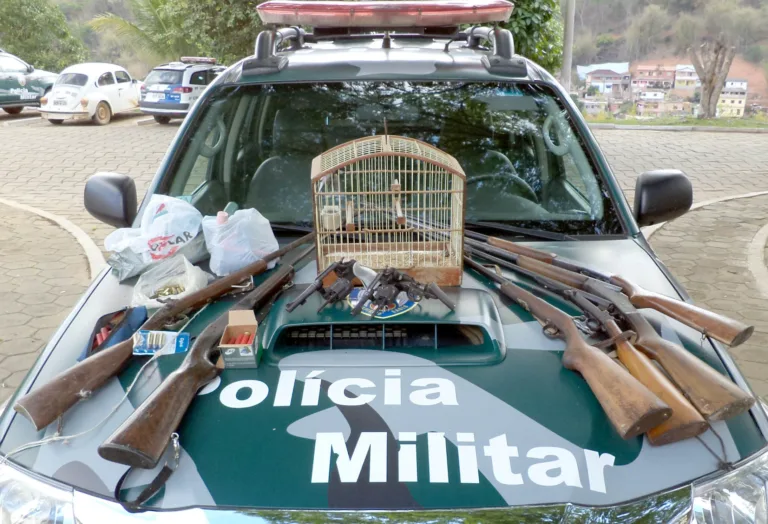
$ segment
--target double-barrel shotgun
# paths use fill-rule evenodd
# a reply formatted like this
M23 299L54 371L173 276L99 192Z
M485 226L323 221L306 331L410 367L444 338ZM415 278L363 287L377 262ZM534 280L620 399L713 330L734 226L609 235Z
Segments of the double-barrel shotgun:
M17 400L14 406L15 410L30 420L38 431L54 421L79 401L86 398L123 370L133 356L133 340L129 339L98 352L61 373L48 382ZM216 280L204 288L177 300L173 300L157 311L142 325L140 329L147 330L163 329L176 318L197 309L231 291L245 279L265 272L268 268L269 263L305 244L313 241L315 234L310 233L234 273Z
M566 347L562 360L565 367L581 374L602 407L611 423L622 438L628 439L647 432L665 422L672 415L672 410L626 370L616 363L604 352L588 344L583 338L573 318L563 311L468 257L464 256L464 264L499 285L499 292L528 311L536 318L555 327L560 335L565 339Z

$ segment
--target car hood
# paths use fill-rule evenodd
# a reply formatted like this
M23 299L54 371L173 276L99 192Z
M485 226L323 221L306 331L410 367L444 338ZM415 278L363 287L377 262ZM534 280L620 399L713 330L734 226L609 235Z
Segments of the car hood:
M426 301L390 321L405 325L483 325L489 342L480 348L425 349L410 346L381 349L322 348L303 351L280 343L283 331L315 324L355 323L342 303L317 315L314 301L287 314L283 306L317 275L314 261L297 271L294 287L280 298L259 327L266 351L258 369L229 369L199 392L178 430L183 450L179 467L152 504L160 509L195 506L282 509L347 509L488 508L540 504L614 505L676 488L718 469L718 454L730 461L749 456L766 443L750 413L712 425L722 441L711 431L696 439L656 448L640 437L624 441L617 435L581 376L562 367L563 342L545 337L539 324L524 310L499 299L486 281L466 271L461 289L448 290L460 304L452 314L438 301ZM105 424L84 437L16 454L19 464L89 492L110 497L125 467L101 459L95 450L157 385L180 364L183 355L165 355ZM73 363L87 342L97 317L129 304L132 288L104 272L55 336L20 391L44 382ZM633 239L536 244L546 249L609 272L619 272L644 287L675 297L677 293L651 257ZM63 433L72 434L88 429L110 413L139 369L136 361L125 372L64 416ZM680 343L724 372L716 351L695 332L672 320L647 312L665 338ZM54 432L54 426L38 434L25 418L6 411L2 420L4 452ZM140 471L129 477L124 496L131 498L150 482L157 471ZM227 308L225 304L212 305L188 327L193 335Z
M36 69L29 75L35 78L50 78L53 82L58 76L59 74L43 70Z

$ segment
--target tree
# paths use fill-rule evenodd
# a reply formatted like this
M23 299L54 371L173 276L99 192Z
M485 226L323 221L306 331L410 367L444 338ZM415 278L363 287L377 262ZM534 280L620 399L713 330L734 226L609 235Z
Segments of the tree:
M0 0L0 42L5 50L19 57L38 68L57 72L71 64L86 61L88 54L83 42L71 34L64 16L59 7L46 0Z
M632 22L627 31L626 40L629 53L631 58L636 59L649 54L653 52L664 38L664 34L668 27L669 16L663 8L655 4L651 4L646 7L640 15Z
M585 33L580 35L575 39L573 47L573 63L579 65L587 65L592 63L598 55L599 50L594 37L591 33Z
M755 8L739 4L737 0L710 0L699 16L687 15L681 16L675 28L675 32L679 48L687 50L701 82L701 96L699 117L704 118L712 118L716 116L717 103L737 50L765 37L765 13Z
M132 22L113 13L105 13L97 16L89 22L89 26L99 33L113 34L136 52L148 52L154 54L159 59L178 59L181 55L195 54L198 50L194 36L180 31L184 19L183 14L174 12L168 9L166 0L127 0L136 21Z
M253 53L256 36L263 29L256 7L259 1L255 0L166 0L165 9L168 16L181 19L182 23L173 29L180 39L195 42L200 53L216 57L224 63L232 63Z
M531 59L553 73L559 69L562 61L563 35L562 17L558 0L521 0L516 2L513 13L509 21L503 26L511 31L515 40L516 52Z

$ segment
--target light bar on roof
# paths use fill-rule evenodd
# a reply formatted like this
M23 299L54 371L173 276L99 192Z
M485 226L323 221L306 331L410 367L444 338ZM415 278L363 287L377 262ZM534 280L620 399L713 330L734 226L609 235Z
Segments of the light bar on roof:
M207 57L188 57L184 56L186 57L181 57L181 62L184 63L212 64L216 64L217 60L215 58Z
M457 26L461 24L504 22L508 20L512 13L514 4L506 0L444 0L422 1L330 1L270 0L257 6L258 13L265 24L327 28L339 27L374 28L422 27Z

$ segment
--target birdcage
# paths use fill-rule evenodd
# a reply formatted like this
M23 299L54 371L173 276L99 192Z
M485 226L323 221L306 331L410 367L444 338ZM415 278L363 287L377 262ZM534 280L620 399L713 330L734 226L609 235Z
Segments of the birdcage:
M350 141L325 152L313 160L311 174L319 272L335 261L354 258L362 264L375 269L393 267L404 271L420 281L446 286L460 285L462 276L465 174L454 157L420 140L388 135L379 135Z

